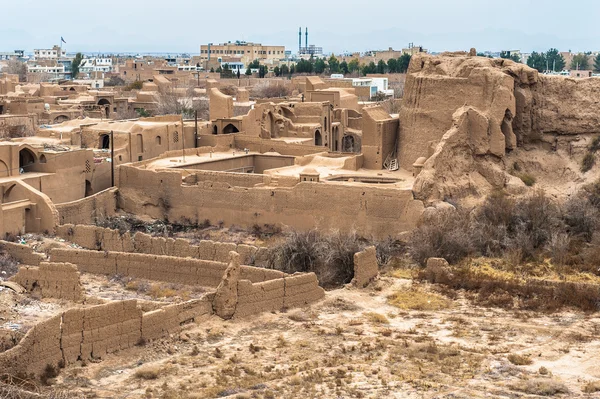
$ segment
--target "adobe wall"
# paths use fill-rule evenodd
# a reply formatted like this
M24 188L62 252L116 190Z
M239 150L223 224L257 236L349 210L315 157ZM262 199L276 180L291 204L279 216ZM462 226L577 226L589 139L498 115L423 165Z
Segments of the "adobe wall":
M161 172L144 170L122 165L119 183L120 205L124 211L140 215L145 215L158 219L165 218L171 222L185 220L191 217L195 220L222 220L225 225L284 224L304 231L316 227L325 230L334 228L343 231L356 231L359 235L381 238L413 229L423 210L422 201L415 201L411 190L386 187L301 182L291 187L232 187L228 184L218 183L209 183L194 185L182 185L180 174L173 172Z
M26 245L0 240L0 250L4 250L12 257L22 264L36 266L40 264L40 262L44 260L44 255L34 252L32 248Z
M306 273L304 274L287 275L282 278L272 280L253 284L251 281L240 279L237 285L237 302L234 317L242 317L263 312L279 311L291 308L304 306L321 299L325 296L325 291L318 285L318 281L314 273Z
M112 216L116 215L117 205L116 195L118 190L115 188L110 188L91 196L78 200L56 205L58 212L59 224L92 224L99 218Z
M145 313L139 308L135 300L118 301L91 307L69 309L63 313L37 324L31 328L18 345L0 354L0 373L14 374L21 373L40 375L48 363L56 366L60 363L67 365L77 361L103 357L107 354L132 347L139 343L141 339L154 339L178 330L182 324L212 314L212 295L207 295L202 298L167 306L161 309Z
M240 254L241 262L245 264L252 264L258 266L266 266L267 260L267 248L241 244L215 242L211 240L203 240L197 245L193 245L187 240L158 237L154 237L137 231L132 237L128 231L123 234L116 230L89 225L75 225L69 224L57 227L56 235L87 249L114 252L131 252L145 254L164 255L184 258L188 257L198 259L220 262L229 262L228 252L234 251Z
M187 258L157 255L102 251L63 249L52 249L50 257L52 262L74 263L80 272L85 272L94 274L117 275L159 281L176 284L195 285L207 287L217 287L227 267L227 263ZM275 270L246 266L241 266L241 277L255 283L284 277L284 273ZM236 247L234 245L226 251L227 256Z
M18 273L11 278L11 281L16 282L31 292L38 292L42 298L55 298L74 301L81 301L84 297L82 287L80 283L79 274L76 266L71 264L42 262L39 266L24 266L20 267Z
M263 153L268 152L276 152L284 155L303 156L323 152L327 150L325 147L321 146L287 143L273 140L239 134L235 135L234 143L236 148L241 149L247 148L251 151Z

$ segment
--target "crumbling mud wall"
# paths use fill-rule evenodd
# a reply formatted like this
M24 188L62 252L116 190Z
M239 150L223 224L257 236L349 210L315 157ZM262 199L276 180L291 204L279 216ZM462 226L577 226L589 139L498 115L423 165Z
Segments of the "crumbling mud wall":
M376 246L372 246L354 254L354 276L352 283L359 288L363 288L369 284L374 279L379 275L379 268L376 255Z
M35 266L39 265L41 261L43 261L45 257L41 254L34 252L32 248L26 245L0 240L0 250L4 250L12 257L20 263L23 264Z
M207 287L217 287L227 267L227 263L195 259L156 255L115 252L103 252L88 250L58 249L52 249L50 257L53 262L62 262L75 264L80 272L108 275L117 275L165 282L177 284L195 285ZM284 273L275 270L246 266L241 266L241 277L256 283L284 277Z
M267 266L267 248L241 244L215 242L211 240L201 240L198 245L192 245L188 240L157 237L153 237L145 233L137 232L132 236L128 231L122 234L116 230L90 225L78 225L66 224L56 228L56 235L87 249L115 252L127 252L160 255L207 260L221 262L228 262L230 250L239 253L243 264L251 264L257 266Z
M167 306L161 309L145 313L139 308L135 300L118 301L91 307L70 309L32 327L18 345L5 352L0 354L0 373L14 375L23 374L39 376L47 365L67 365L78 361L104 357L106 354L129 348L140 343L142 339L154 339L176 331L184 324L212 314L212 295L207 295L202 298Z
M99 219L106 217L115 216L117 209L117 188L110 188L93 195L79 200L56 205L60 224L93 224Z
M182 185L180 174L175 172L143 170L127 166L121 166L119 183L120 205L124 211L174 222L189 219L193 221L212 220L222 220L226 225L283 224L302 230L317 228L326 230L334 228L345 232L354 231L361 235L382 238L414 228L423 210L422 201L415 201L411 189L401 190L396 188L351 186L331 184L300 183L292 187L232 187L227 184L213 183L207 185ZM322 203L325 197L327 204Z
M579 79L542 75L525 65L508 60L477 57L462 53L437 56L419 54L412 58L407 77L403 102L401 107L398 152L401 166L408 170L419 157L427 160L413 188L416 198L428 203L447 198L459 199L468 196L479 199L494 189L506 188L515 193L526 191L525 185L517 178L508 174L513 163L505 162L507 152L513 151L518 158L522 146L526 144L553 151L562 148L560 143L567 142L566 151L558 155L565 158L580 157L584 153L576 148L585 147L600 130L600 102L596 101L600 86L600 78ZM578 169L571 172L575 175L581 174ZM570 145L578 140L582 143Z
M64 263L56 263L42 262L37 266L21 266L17 274L10 279L16 282L31 292L39 293L42 298L55 298L74 301L80 301L84 299L83 290L79 278L79 273L75 265Z

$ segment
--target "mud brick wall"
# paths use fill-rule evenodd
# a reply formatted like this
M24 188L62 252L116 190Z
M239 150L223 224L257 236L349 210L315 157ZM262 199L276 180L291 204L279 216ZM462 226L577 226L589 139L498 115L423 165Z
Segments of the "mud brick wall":
M10 279L16 282L25 288L29 291L39 291L42 298L55 298L76 301L82 300L84 296L79 277L80 276L75 265L64 263L55 263L43 262L38 266L22 266L17 274Z
M0 250L4 250L12 257L22 264L36 266L40 264L40 262L44 260L44 255L36 253L29 246L11 242L0 240Z
M160 309L144 313L142 319L142 339L155 339L177 331L183 324L203 317L207 317L213 314L212 302L213 298L213 294L208 294L202 298L189 301L183 303L166 306Z
M43 371L47 364L58 365L63 359L61 348L61 321L62 315L58 315L39 323L29 330L18 345L5 352L0 353L0 373L5 373L14 375L22 373L39 375Z
M158 237L154 237L137 231L132 237L129 232L122 234L117 230L88 225L79 225L65 224L56 229L56 235L87 249L122 252L130 252L180 257L184 257L222 262L228 262L229 251L239 252L242 263L263 266L267 265L267 248L241 244L216 242L209 240L203 240L197 245L191 245L188 240Z
M295 307L305 306L324 297L325 291L318 284L317 276L313 273L305 274L287 275L282 278L259 283L253 283L247 280L243 280L238 281L237 292L238 298L234 317L242 317L263 312L278 311Z
M109 353L129 348L139 343L142 336L146 339L154 339L176 331L184 324L212 314L212 295L207 295L201 298L168 306L144 314L135 300L118 301L86 308L74 308L35 325L25 336L18 345L0 354L0 374L15 375L21 373L40 375L48 364L56 366L63 362L66 366L80 359L85 360L102 357Z
M115 252L102 252L89 250L53 249L51 253L51 261L56 262L71 263L77 265L78 271L95 274L116 275L160 281L169 283L204 286L209 287L217 287L227 267L226 263L213 261L157 255ZM275 270L246 266L241 266L241 278L255 282L261 282L284 277L284 273Z
M91 196L79 200L55 205L59 215L59 224L92 224L97 220L106 217L115 216L117 208L117 201L116 194L119 189L113 188L109 188Z

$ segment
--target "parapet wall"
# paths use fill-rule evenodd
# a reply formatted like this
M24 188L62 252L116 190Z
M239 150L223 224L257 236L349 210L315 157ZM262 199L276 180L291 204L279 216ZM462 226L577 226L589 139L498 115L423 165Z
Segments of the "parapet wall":
M267 248L241 244L216 242L209 240L201 240L198 245L192 245L188 240L157 237L153 237L147 234L138 232L131 236L129 232L122 234L116 230L90 225L78 225L66 224L56 228L56 235L87 249L115 252L127 252L171 256L184 258L188 257L205 260L221 262L229 262L229 251L239 252L242 264L252 264L258 266L267 266Z
M303 156L313 154L325 152L328 150L325 147L319 146L289 143L283 142L240 134L241 135L235 135L234 144L236 148L241 149L247 148L251 151L254 151L262 153L269 152L276 152L283 155Z
M227 267L227 263L195 259L156 255L116 252L104 252L88 250L55 249L51 250L51 261L56 262L62 262L75 264L80 272L108 275L116 275L153 280L176 284L195 285L207 287L217 287ZM267 281L284 277L284 273L275 270L246 266L241 266L241 277L254 283Z
M26 245L0 240L0 250L4 250L12 257L22 264L36 266L40 264L40 262L44 260L44 256L41 254L35 253L32 248Z
M79 278L79 273L76 266L71 264L42 262L39 266L22 266L16 275L10 279L16 282L25 288L29 291L38 291L42 298L56 298L75 301L79 301L83 299L83 292Z
M91 224L100 218L112 216L116 215L117 205L117 199L116 197L118 189L114 188L110 188L91 196L78 200L56 205L59 217L59 224Z
M317 228L326 230L335 228L345 232L356 231L359 235L381 238L411 230L415 227L424 209L422 201L414 200L412 190L389 187L300 182L292 187L232 187L228 184L212 183L193 185L182 185L180 174L173 172L143 170L128 166L121 166L119 183L120 205L125 212L176 222L192 219L192 221L221 220L227 225L233 224L247 226L270 224L283 224L302 230Z

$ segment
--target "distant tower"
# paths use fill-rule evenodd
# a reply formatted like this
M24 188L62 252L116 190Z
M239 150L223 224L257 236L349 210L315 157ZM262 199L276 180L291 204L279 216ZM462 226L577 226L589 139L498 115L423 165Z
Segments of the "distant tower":
M301 52L302 44L301 46L302 38L302 31L300 26L299 31L299 53L301 53Z
M305 37L305 46L308 50L309 45L308 44L308 29L306 26Z

